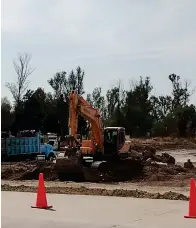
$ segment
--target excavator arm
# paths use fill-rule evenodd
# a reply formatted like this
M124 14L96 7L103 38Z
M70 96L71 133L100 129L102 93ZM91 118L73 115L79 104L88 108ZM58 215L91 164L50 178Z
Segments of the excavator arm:
M96 145L100 150L102 153L104 150L104 131L103 124L101 120L100 114L98 110L98 109L92 107L84 98L80 96L74 91L73 90L70 94L69 99L69 134L73 136L74 137L76 137L77 133L78 123L78 118L79 114L81 116L90 123L93 137L95 141Z

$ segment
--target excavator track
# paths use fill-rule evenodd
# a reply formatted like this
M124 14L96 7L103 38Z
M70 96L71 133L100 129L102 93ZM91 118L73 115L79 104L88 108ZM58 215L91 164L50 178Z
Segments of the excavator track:
M91 167L92 169L97 171L102 179L102 181L125 181L130 180L137 177L142 175L143 169L143 165L141 161L139 160L129 159L128 157L128 159L112 161L94 162Z
M56 167L60 181L68 181L68 180L72 181L76 181L99 182L108 182L127 181L142 175L143 169L143 165L141 161L140 160L136 160L131 158L107 161L95 161L89 166L85 166L78 157L69 157L71 158L66 158L58 159L56 162Z

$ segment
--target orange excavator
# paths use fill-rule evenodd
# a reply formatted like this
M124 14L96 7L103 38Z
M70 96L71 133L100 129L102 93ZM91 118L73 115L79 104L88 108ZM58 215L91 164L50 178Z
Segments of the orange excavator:
M85 167L95 171L97 176L102 176L102 179L106 179L103 175L113 175L117 176L121 173L128 173L132 172L133 176L135 168L141 170L142 170L141 162L130 159L129 158L128 148L126 148L125 143L125 128L121 127L104 127L99 111L99 110L93 107L81 96L79 96L74 90L70 92L69 101L69 136L66 136L64 141L66 145L64 157L66 157L66 160L58 159L56 161L58 169L62 175L66 173L71 165L70 164L71 162L73 166L80 167L80 171L83 173ZM90 126L88 139L84 139L79 135L77 134L78 128L78 119L79 115L83 117L87 121ZM74 165L73 164L73 160L76 161Z

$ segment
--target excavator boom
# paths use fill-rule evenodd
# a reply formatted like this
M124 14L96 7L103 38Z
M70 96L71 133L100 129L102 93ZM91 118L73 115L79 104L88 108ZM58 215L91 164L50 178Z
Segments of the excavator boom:
M73 90L70 94L69 101L70 102L69 107L69 134L73 136L74 137L76 137L78 125L78 115L80 115L86 120L90 123L92 132L93 138L97 146L101 152L104 152L104 129L100 114L98 110L99 109L94 108L85 100L74 91Z

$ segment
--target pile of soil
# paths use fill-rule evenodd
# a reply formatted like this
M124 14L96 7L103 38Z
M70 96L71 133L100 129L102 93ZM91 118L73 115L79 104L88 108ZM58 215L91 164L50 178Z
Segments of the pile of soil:
M43 173L45 180L49 181L53 181L57 180L62 181L71 181L82 182L86 181L91 182L107 182L122 181L126 181L130 180L136 176L138 176L137 174L142 172L143 170L140 162L136 163L136 167L130 165L130 171L125 171L120 167L118 165L118 169L114 169L114 173L106 174L102 175L99 170L93 170L92 168L84 167L79 167L70 160L66 162L65 169L57 169L56 164L51 162L44 162L40 163L36 161L32 162L22 162L11 164L1 164L1 178L4 180L37 180L39 177L39 173ZM114 165L115 168L115 164Z
M189 181L190 179L191 178L196 176L196 168L192 169L185 169L180 166L176 165L161 165L154 163L156 164L147 165L145 166L144 171L144 177L142 177L142 181L154 182L159 181L164 182L169 181L171 182L172 180L177 181L181 181L186 180L184 181Z
M196 138L187 139L183 138L179 138L167 137L164 138L158 137L150 139L131 139L129 140L131 149L135 150L139 152L145 151L149 151L154 153L157 151L166 150L185 149L196 149Z
M47 187L46 189L47 193L65 194L80 195L90 195L109 196L126 197L141 198L158 199L179 200L188 200L188 197L182 194L177 193L173 192L165 192L164 194L156 193L150 193L145 191L135 190L130 190L116 189L112 190L96 188L76 187ZM8 191L29 192L36 192L37 188L36 187L20 185L21 186L12 186L5 184L1 186L2 191Z
M1 164L1 177L2 179L11 180L37 180L39 176L39 173L44 173L44 175L45 179L51 181L59 179L55 168L55 164L50 162L38 163L40 162L34 161L30 161L32 162L24 162L5 164Z
M196 168L189 170L173 164L169 165L164 165L156 163L151 163L145 162L143 170L140 174L140 176L136 175L135 174L135 178L132 173L121 172L120 175L118 171L107 178L103 179L98 178L99 174L98 172L89 168L83 168L83 172L78 179L78 173L67 173L62 180L60 174L56 168L56 164L49 162L39 163L35 161L31 162L23 162L12 164L7 165L1 164L1 178L5 180L38 180L39 174L41 171L44 175L45 180L52 181L58 180L69 181L77 181L81 182L85 181L94 182L115 182L135 180L136 181L162 181L175 180L179 179L180 180L185 179L187 180L192 177L196 177Z

